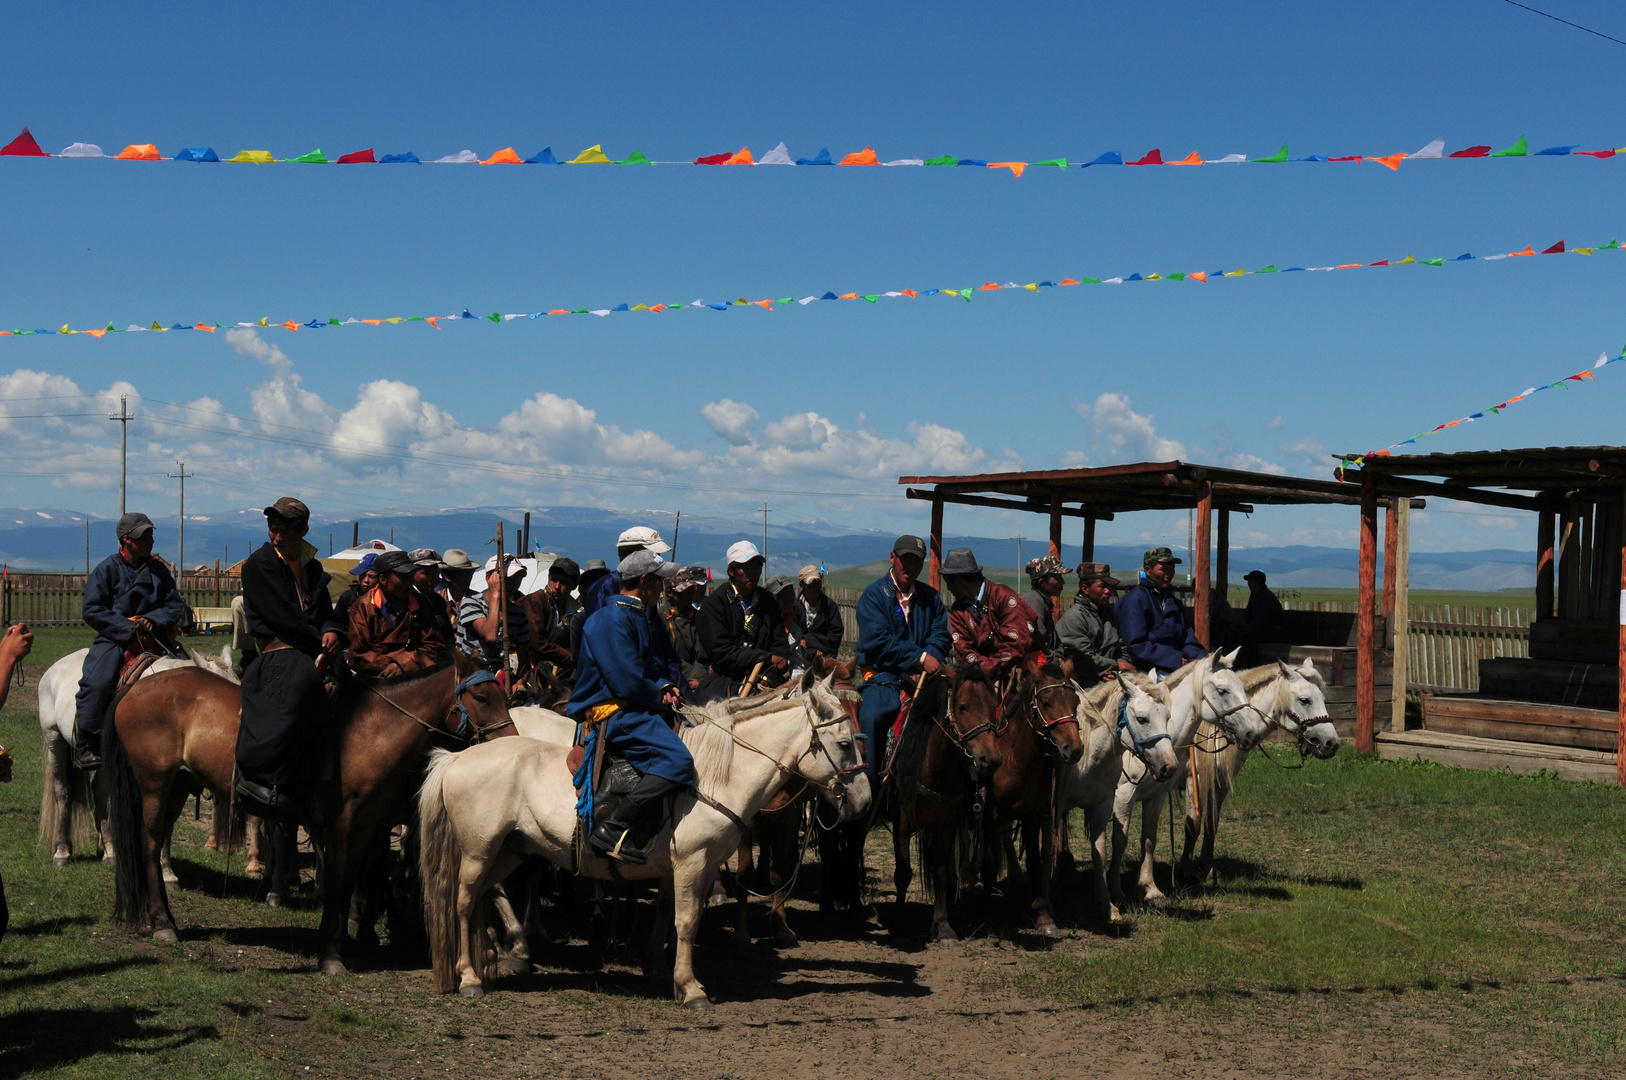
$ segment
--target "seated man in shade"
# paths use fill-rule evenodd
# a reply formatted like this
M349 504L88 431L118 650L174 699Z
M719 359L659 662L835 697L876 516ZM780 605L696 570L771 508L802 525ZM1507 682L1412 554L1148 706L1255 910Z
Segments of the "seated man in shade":
M1078 566L1079 591L1072 605L1063 615L1057 626L1060 656L1072 662L1074 679L1086 686L1093 682L1111 679L1118 671L1131 672L1136 670L1121 637L1112 603L1112 589L1120 583L1110 575L1110 566L1104 563L1086 562Z
M1176 565L1181 562L1168 547L1157 547L1145 552L1137 586L1128 590L1115 606L1122 637L1131 658L1140 671L1167 675L1189 661L1202 658L1206 653L1181 602L1171 589Z
M1283 609L1279 600L1267 584L1267 577L1263 571L1255 569L1243 577L1250 589L1250 596L1242 618L1241 634L1243 650L1241 661L1247 665L1257 664L1260 642L1274 640L1270 635L1280 629L1283 618Z

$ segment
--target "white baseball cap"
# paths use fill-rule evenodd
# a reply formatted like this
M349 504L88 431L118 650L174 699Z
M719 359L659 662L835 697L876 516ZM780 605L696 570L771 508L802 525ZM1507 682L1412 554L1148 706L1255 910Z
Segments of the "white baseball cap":
M728 565L743 565L754 559L760 559L764 558L752 542L742 540L733 544L727 549L726 560Z
M626 530L618 537L617 549L636 545L656 554L663 554L671 551L670 546L664 542L657 531L648 527L634 527Z
M525 568L515 556L505 554L504 559L506 563L506 577L513 577L525 574ZM487 559L484 565L484 572L488 574L497 570L498 564L498 557L494 555Z

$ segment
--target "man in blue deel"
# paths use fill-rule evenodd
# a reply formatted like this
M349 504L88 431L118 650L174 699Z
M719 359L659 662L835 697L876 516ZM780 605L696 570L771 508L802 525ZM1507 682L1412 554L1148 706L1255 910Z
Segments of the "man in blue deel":
M927 556L924 541L916 535L899 536L891 553L889 572L865 589L855 611L859 634L856 657L861 673L860 724L871 784L878 785L888 731L900 712L904 692L913 688L914 675L940 672L953 647L946 612L938 591L916 580Z
M1207 652L1199 641L1182 605L1171 589L1175 565L1180 562L1167 546L1145 551L1138 586L1127 591L1115 606L1121 636L1133 662L1142 672L1168 674L1189 661L1202 658Z
M577 658L577 678L566 714L579 724L596 728L611 752L623 756L642 778L610 816L596 821L588 841L596 851L625 863L646 863L647 852L628 844L629 835L646 809L656 807L666 795L694 783L694 767L690 753L659 711L679 704L682 693L653 653L647 612L659 601L665 581L680 569L650 550L639 549L626 556L618 566L619 591L586 621Z

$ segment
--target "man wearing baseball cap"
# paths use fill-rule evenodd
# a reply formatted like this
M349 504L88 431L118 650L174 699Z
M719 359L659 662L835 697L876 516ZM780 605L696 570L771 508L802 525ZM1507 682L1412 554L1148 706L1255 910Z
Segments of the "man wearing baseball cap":
M329 701L316 657L336 655L345 643L346 630L336 621L328 589L329 577L316 557L316 549L305 541L310 513L303 502L286 496L265 509L269 541L244 560L242 579L245 620L259 651L244 670L241 687L242 715L236 750L239 778L236 791L240 800L260 807L252 811L270 815L304 801L313 787L332 783L338 778L337 745Z
M379 554L375 562L378 584L354 603L350 612L348 661L353 671L361 676L388 678L423 670L444 661L450 645L444 633L448 622L434 611L434 606L445 606L439 595L422 593L412 581L420 563L405 552L392 551Z
M1257 663L1260 642L1268 640L1278 640L1268 636L1278 630L1283 619L1283 608L1278 598L1268 586L1266 574L1260 570L1256 569L1243 576L1249 587L1250 596L1242 618L1242 643L1244 647L1242 660L1250 665Z
M917 580L926 559L926 545L920 537L908 534L898 537L889 556L889 571L865 589L856 608L859 636L856 659L862 673L860 723L871 784L877 786L887 736L917 675L939 673L952 650L946 611L937 590Z
M1126 592L1115 606L1122 637L1130 657L1140 671L1166 674L1206 654L1180 601L1171 590L1176 565L1181 562L1167 546L1146 550L1137 585Z
M98 768L104 718L127 657L144 651L176 652L167 638L186 621L186 608L167 566L153 558L154 524L144 513L126 513L118 520L115 531L120 550L104 559L87 578L81 617L97 633L84 662L76 703L75 764L83 770Z
M585 628L585 621L621 592L618 572L610 572L581 587L581 608L572 629L572 653L579 647L580 627ZM650 605L645 611L650 623L652 650L674 684L682 685L682 671L663 620L655 605ZM672 549L653 528L638 526L622 531L617 542L617 562L639 550L644 550L656 555L664 555ZM584 572L582 579L585 583L589 574ZM589 569L599 559L588 563Z
M758 680L789 669L789 659L780 643L784 634L776 633L782 622L776 600L758 587L766 560L751 542L742 540L730 546L725 554L728 581L703 601L695 620L699 646L699 660L709 668L693 698L699 704L737 696L759 666Z
M844 623L840 608L823 590L824 572L821 566L809 565L801 568L798 575L800 590L797 606L801 646L810 659L819 656L837 659L844 634Z
M519 587L525 572L523 563L513 555L504 554L501 569L496 555L489 557L484 566L486 590L466 594L461 601L458 617L459 646L467 653L482 658L490 670L506 677L507 664L502 645L503 628L499 600L503 592L507 592L507 640L519 656L518 678L523 679L530 669L530 626L525 610L519 602Z
M1030 580L1031 588L1022 598L1034 613L1036 618L1033 640L1034 647L1052 653L1057 649L1056 622L1060 616L1059 597L1064 588L1066 571L1059 558L1048 555L1027 561L1025 571Z
M678 573L678 567L641 548L620 561L617 576L621 589L611 602L587 620L577 661L577 680L565 713L586 730L584 763L575 775L576 787L596 782L593 771L598 739L605 739L610 754L621 756L641 774L637 785L608 816L591 815L590 847L608 858L637 865L648 861L644 846L653 832L650 811L657 810L666 796L695 782L693 757L660 713L680 703L682 693L653 654L646 611L657 604L666 581Z
M1074 679L1084 685L1112 678L1115 672L1136 670L1122 641L1112 603L1112 589L1121 583L1111 575L1109 564L1085 561L1078 566L1079 591L1072 605L1062 616L1057 625L1060 655L1073 663Z
M552 664L553 674L567 678L574 665L569 645L568 620L574 611L575 602L571 595L579 579L579 570L575 562L567 557L559 556L549 565L544 586L521 596L519 600L530 626L532 665Z
M691 694L697 689L707 673L706 665L699 660L699 643L695 620L698 609L706 595L710 572L703 566L682 568L667 584L667 609L665 618L669 635L682 667L682 674Z
M335 618L343 625L348 625L350 608L359 597L371 591L378 583L378 575L374 565L381 552L367 552L350 571L350 575L357 579L335 601Z

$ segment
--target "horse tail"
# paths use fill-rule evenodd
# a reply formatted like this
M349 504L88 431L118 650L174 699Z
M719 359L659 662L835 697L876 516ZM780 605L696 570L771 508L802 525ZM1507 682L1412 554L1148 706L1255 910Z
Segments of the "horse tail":
M458 990L458 971L460 923L457 911L462 853L444 801L444 771L456 756L447 750L432 750L426 775L418 797L418 828L420 879L423 895L425 922L436 988L442 994ZM483 946L474 961L480 967L484 952Z
M110 718L104 737L102 773L107 782L109 823L115 859L114 921L122 926L134 927L145 921L150 900L145 847L143 802L130 759L120 737L116 717Z
M70 763L71 745L54 729L43 734L44 768L40 814L39 844L46 849L54 849L62 823L58 792L64 788L70 838L76 843L88 842L92 829L88 807L90 789L87 775Z

